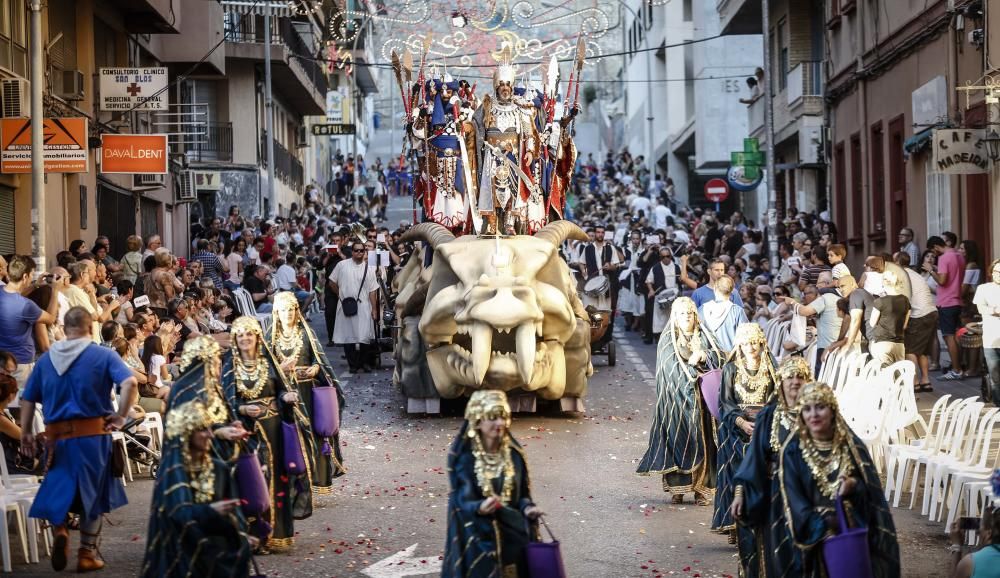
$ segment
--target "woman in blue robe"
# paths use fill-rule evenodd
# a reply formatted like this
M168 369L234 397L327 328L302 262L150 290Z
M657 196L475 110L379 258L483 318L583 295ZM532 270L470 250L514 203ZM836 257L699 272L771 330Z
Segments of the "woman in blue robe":
M894 578L900 576L899 548L894 525L877 471L864 444L849 428L840 414L836 398L828 385L817 381L804 386L799 396L799 416L796 432L789 436L781 454L779 473L786 520L795 544L801 551L803 566L801 576L820 578L828 575L822 550L824 539L837 533L839 526L835 506L837 495L842 497L849 526L866 528L873 575L877 578Z
M736 485L734 481L735 474L742 463L756 426L755 421L759 412L773 397L778 379L771 354L767 348L764 333L757 323L745 323L736 330L734 348L723 369L719 400L718 452L717 456L718 472L717 490L715 496L712 530L728 534L731 544L737 544L736 522L730 512Z
M801 575L801 555L794 545L786 523L778 470L781 449L790 434L795 430L797 400L801 386L813 380L811 368L803 357L793 356L785 358L777 372L782 385L774 399L760 411L754 424L753 434L742 463L734 476L735 494L731 511L738 523L740 566L740 575L744 578L793 578Z
M720 348L727 354L733 350L736 330L741 325L749 322L743 307L732 302L731 297L734 287L734 281L724 274L716 283L714 290L715 299L702 304L698 311L703 330L711 334Z
M228 411L218 394L220 350L217 343L209 337L200 337L186 343L181 364L185 371L172 388L168 411L164 417L165 437L153 496L145 556L139 575L145 578L200 576L209 577L236 577L249 575L251 538L246 536L246 524L238 506L239 497L231 462L225 460L233 454L232 444L246 434L241 428L227 423Z
M441 576L447 578L527 577L527 570L524 559L525 545L537 539L537 519L544 513L533 503L525 451L509 433L510 409L505 393L494 390L477 390L471 396L466 409L466 419L451 447L448 458L450 489L448 505L448 534Z
M715 422L702 397L699 381L700 376L711 369L720 367L724 358L711 336L699 328L696 306L690 298L680 297L673 302L669 323L661 334L657 349L656 400L647 449L637 469L639 475L661 474L663 478L663 490L672 493L673 504L683 503L683 494L693 492L699 505L709 505L716 486L716 441Z
M257 453L268 487L270 509L261 516L263 524L254 524L254 534L267 538L266 547L270 549L288 549L294 544L294 520L309 518L313 509L310 472L315 468L315 446L309 422L302 411L296 387L285 380L264 340L260 324L255 318L243 316L235 320L231 326L233 349L225 358L222 369L222 388L231 411L239 416L244 428L251 433L244 450ZM296 465L302 470L299 474L287 470L296 468L285 454L286 424L294 424L293 428L304 463Z
M301 405L309 422L313 422L313 387L331 386L336 388L341 416L346 405L343 392L330 364L311 327L302 318L296 298L292 292L282 292L275 295L273 309L273 322L265 333L265 340L280 369L297 390ZM333 479L346 473L339 441L339 434L328 439L319 436L314 432L311 447L315 448L313 458L315 466L310 472L314 495L329 495L333 489Z

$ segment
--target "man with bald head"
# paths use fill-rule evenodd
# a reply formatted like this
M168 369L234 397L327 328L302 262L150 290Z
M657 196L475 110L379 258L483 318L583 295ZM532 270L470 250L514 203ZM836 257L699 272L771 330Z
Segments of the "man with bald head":
M863 288L858 286L855 278L849 275L841 277L835 283L842 296L849 299L850 324L845 338L834 343L828 348L832 351L844 346L850 347L860 343L861 350L867 353L868 345L868 339L867 335L870 317L874 307L874 296Z
M832 283L832 275L830 271L823 271L818 276L816 285L806 287L806 294L815 293L816 297L806 304L800 305L790 297L784 297L785 301L792 306L796 314L808 317L817 316L816 324L817 332L817 349L816 366L814 370L817 375L826 350L830 348L840 334L841 326L841 320L837 312L837 303L840 298L835 291L829 290Z

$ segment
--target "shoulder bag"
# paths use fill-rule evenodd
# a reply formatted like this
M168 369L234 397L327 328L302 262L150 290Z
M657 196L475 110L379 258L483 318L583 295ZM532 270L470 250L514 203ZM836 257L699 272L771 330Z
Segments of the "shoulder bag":
M348 297L341 300L342 311L346 317L352 317L358 314L358 304L361 294L364 289L368 268L365 264L365 268L357 296L354 298Z

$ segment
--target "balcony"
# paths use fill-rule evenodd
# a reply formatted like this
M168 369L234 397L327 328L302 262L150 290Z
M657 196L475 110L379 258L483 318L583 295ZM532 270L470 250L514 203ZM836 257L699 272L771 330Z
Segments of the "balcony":
M325 97L328 85L324 70L316 61L318 50L313 50L303 39L289 18L272 17L270 36L273 85L283 98L303 116L325 114ZM258 14L241 12L233 9L231 5L224 3L224 31L228 40L226 50L227 58L263 61L265 44L264 17Z
M114 3L124 18L124 27L129 33L152 34L177 34L180 30L174 25L178 24L180 8L174 4L174 0L114 0Z
M748 107L748 132L750 137L762 137L763 133L765 118L765 97L761 96L751 103Z
M198 162L209 162L213 161L228 162L232 161L233 155L233 128L231 122L211 122L204 126L205 134L201 137L201 141L187 146L185 151L189 161Z
M803 61L789 71L787 77L787 88L786 95L789 108L793 108L806 98L822 98L823 92L823 61Z
M274 161L275 165L274 170L276 179L295 191L301 191L303 185L304 175L304 170L302 165L296 156L282 146L278 141L273 140ZM266 141L262 134L260 141L261 150L260 151L261 167L267 168L266 149Z
M717 0L716 7L719 14L722 35L734 35L761 34L763 30L761 4L760 0ZM772 18L775 10L772 6Z

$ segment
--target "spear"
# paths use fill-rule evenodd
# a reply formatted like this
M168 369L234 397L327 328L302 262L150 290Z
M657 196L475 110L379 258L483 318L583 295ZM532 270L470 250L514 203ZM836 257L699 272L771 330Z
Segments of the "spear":
M413 105L415 104L413 95L411 91L412 87L413 55L408 48L403 55L402 64L407 93L404 93L404 98L408 104L408 112L412 112Z
M401 64L399 57L396 51L392 49L391 56L391 61L395 77L400 89L405 113L409 117L409 112L408 100L406 94L406 85L403 84Z
M577 51L575 65L575 70L577 78L577 82L575 88L573 103L574 109L578 104L578 97L579 89L582 79L582 70L584 63L586 51L584 40L582 35L578 35Z

